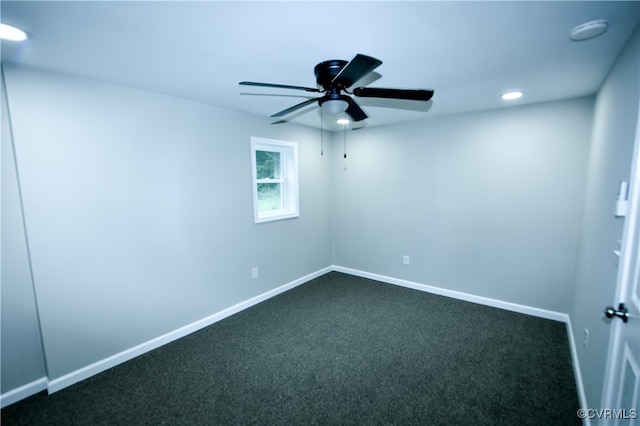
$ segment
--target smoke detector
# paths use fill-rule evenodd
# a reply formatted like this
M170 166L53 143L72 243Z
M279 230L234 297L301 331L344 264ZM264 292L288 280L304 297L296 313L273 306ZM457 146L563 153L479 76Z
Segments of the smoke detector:
M608 30L608 20L595 20L593 21L587 22L577 26L571 30L570 35L571 40L576 41L581 41L591 39L601 35Z

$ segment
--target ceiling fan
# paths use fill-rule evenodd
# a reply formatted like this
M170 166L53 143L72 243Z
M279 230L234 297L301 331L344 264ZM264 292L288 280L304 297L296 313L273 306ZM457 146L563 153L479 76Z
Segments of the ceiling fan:
M281 117L306 106L317 102L324 112L336 115L344 112L351 117L353 121L361 121L368 117L361 107L355 102L351 96L422 101L430 101L435 91L419 89L417 90L358 87L348 91L353 84L382 64L381 60L362 54L357 54L350 62L342 60L330 60L319 63L314 68L317 84L322 89L288 85L243 81L239 85L270 87L303 90L308 92L325 93L320 97L315 97L271 115L271 117Z

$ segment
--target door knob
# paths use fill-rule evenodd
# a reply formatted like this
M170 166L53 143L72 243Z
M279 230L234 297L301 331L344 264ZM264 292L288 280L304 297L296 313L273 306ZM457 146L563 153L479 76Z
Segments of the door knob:
M605 308L605 316L608 318L618 317L622 319L625 324L628 320L628 316L629 317L627 308L625 307L624 303L620 303L617 311L614 308L610 306Z

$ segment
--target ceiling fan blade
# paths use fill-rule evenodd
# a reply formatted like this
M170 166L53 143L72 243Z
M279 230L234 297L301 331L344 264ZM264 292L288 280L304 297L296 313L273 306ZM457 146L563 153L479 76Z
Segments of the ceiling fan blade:
M315 88L311 88L299 86L286 85L266 83L254 82L247 81L243 81L238 84L241 85L256 86L267 87L282 88L289 89L304 90L310 92L316 92L320 93L324 91Z
M363 110L353 99L350 99L349 104L345 112L354 120L352 121L361 121L369 117L367 115Z
M357 54L352 61L349 62L334 78L331 83L333 85L340 85L344 87L349 87L383 63L378 59L361 54Z
M302 108L315 102L320 98L313 98L307 100L303 102L271 115L271 117L281 117L290 113L298 109Z
M424 101L429 101L432 97L435 91L431 90L421 90L398 89L376 88L371 88L362 87L353 89L353 93L355 96L364 97L385 98Z

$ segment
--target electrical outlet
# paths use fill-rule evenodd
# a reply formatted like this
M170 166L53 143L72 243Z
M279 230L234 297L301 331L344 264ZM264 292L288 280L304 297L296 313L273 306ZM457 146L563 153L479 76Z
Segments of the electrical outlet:
M252 279L255 279L259 277L259 274L258 267L254 267L253 269L252 267Z
M409 265L410 263L410 256L406 255L404 255L403 258L403 264L405 265Z
M587 348L589 340L589 330L585 328L584 333L583 344L583 348Z

